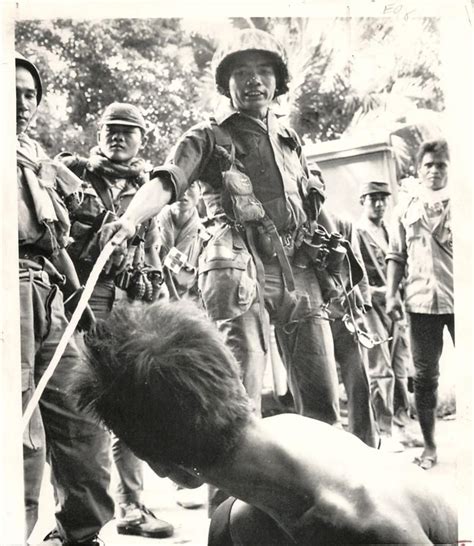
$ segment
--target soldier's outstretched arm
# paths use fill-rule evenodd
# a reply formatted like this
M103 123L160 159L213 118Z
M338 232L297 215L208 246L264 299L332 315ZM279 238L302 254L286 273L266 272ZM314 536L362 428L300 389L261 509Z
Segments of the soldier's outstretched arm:
M116 246L121 244L132 237L135 233L137 225L154 216L160 212L163 207L171 201L173 189L171 183L163 177L155 177L142 186L133 197L125 213L116 221L104 225L101 231L100 238L100 244L103 246L112 239Z

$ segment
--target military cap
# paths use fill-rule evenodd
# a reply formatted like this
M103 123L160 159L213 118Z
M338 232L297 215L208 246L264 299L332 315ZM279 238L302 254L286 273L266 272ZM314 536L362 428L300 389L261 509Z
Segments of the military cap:
M99 122L99 126L108 125L125 125L138 127L145 131L146 131L146 123L144 118L139 109L135 106L131 104L115 102L107 106Z
M375 181L370 181L362 184L360 190L360 197L370 194L379 193L389 195L391 195L391 192L389 188L389 184L385 182Z

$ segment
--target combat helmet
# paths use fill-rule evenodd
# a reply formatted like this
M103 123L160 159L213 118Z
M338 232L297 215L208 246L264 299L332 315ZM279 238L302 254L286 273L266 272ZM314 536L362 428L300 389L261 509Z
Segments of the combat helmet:
M270 34L264 31L257 29L246 29L238 32L227 41L219 46L213 57L212 66L217 86L220 92L229 97L229 83L230 73L233 61L239 54L245 51L258 51L267 53L273 58L276 77L276 88L275 97L283 94L288 91L289 72L287 66L287 60L285 52L281 44Z
M39 71L35 65L30 61L24 57L21 53L15 51L15 66L21 66L27 69L31 74L35 81L36 85L36 90L37 94L36 96L37 100L37 104L39 104L41 100L42 96L42 83Z

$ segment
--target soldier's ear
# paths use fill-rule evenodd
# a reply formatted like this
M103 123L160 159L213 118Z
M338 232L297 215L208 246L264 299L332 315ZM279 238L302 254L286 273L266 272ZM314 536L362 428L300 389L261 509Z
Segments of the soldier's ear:
M101 129L98 129L97 132L97 144L101 143L100 142L100 135Z
M148 141L148 138L146 134L145 134L143 130L141 133L142 135L141 140L140 149L144 149Z

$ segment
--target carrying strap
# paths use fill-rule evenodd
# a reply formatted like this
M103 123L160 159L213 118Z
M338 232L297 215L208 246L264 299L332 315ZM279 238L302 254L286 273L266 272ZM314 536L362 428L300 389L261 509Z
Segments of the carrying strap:
M274 249L281 267L284 280L287 289L292 292L295 290L295 282L291 266L274 222L266 213L261 223L266 233L270 238L273 244ZM222 126L217 124L215 118L210 118L211 128L215 138L215 145L225 150L229 155L229 159L233 165L236 163L235 152L235 145L229 132ZM264 287L264 270L263 265L257 250L254 238L254 229L250 226L246 226L246 233L250 251L254 259L257 270L257 278L261 287L262 294ZM253 197L262 205L253 192ZM261 271L259 275L259 268Z
M258 284L257 285L257 290L259 301L259 307L260 325L265 325L265 304L264 300L265 282L265 273L262 261L257 251L255 243L255 232L252 226L246 226L246 233L249 250L254 260ZM269 333L266 328L261 330L261 337L264 351L267 352L269 345Z
M365 232L359 229L360 238L369 256L372 261L375 268L381 280L383 281L386 286L387 282L386 276L379 263L374 253L370 243L367 239Z
M105 208L110 211L115 212L115 207L112 199L110 193L109 189L107 185L101 178L85 168L84 167L83 179L89 181L94 189L101 200Z

